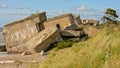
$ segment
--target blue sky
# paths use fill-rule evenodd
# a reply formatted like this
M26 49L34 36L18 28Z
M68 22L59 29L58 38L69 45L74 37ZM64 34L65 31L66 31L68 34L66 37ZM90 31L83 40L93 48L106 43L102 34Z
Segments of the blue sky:
M0 0L0 27L1 27L6 24L23 18L37 12L41 12L46 11L48 17L52 17L58 15L67 13L80 14L81 18L84 19L97 19L101 20L99 19L104 15L105 9L106 8L112 8L116 10L117 10L118 15L120 15L120 7L119 9L120 4L120 0ZM117 19L120 20L120 18Z

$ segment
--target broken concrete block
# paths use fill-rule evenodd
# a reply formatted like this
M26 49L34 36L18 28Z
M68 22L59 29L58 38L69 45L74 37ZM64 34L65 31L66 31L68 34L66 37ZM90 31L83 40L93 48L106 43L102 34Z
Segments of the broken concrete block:
M80 24L81 26L82 22L80 16L81 15L74 15L75 24L79 26Z
M56 27L53 27L46 29L42 31L37 34L32 38L24 44L19 45L14 47L8 48L8 52L10 53L12 52L16 53L14 52L21 53L25 51L27 55L28 54L35 53L39 52L39 53L43 50L45 50L49 47L51 43L53 43L57 41L60 41L62 39L59 33L59 31Z
M40 13L34 14L26 18L12 23L8 24L3 27L3 37L6 44L6 46L7 52L9 48L16 47L18 45L24 44L25 43L30 39L41 31L45 29L43 22L46 20L46 13L44 12L42 13ZM23 48L25 47L20 47Z
M61 35L64 36L71 36L74 37L72 36L79 37L80 35L80 31L70 30L65 30L61 32Z
M44 23L46 28L53 27L51 26L56 26L62 30L64 30L68 27L74 25L76 25L74 19L74 18L72 14L62 14L64 15L56 16L54 17L49 19ZM76 29L74 28L70 27L73 29Z
M70 30L65 30L61 32L61 36L62 36L64 40L79 41L80 39L80 34L81 36L80 32L81 33L80 31Z
M82 20L82 24L85 25L91 25L95 26L99 25L99 21L98 20L86 19L84 20Z

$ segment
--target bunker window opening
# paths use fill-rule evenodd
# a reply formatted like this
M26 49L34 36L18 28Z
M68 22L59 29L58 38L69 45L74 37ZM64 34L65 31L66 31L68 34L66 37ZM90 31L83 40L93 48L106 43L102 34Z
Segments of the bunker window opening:
M44 25L42 23L38 23L37 22L36 27L38 31L39 32L43 30L44 29Z
M56 24L56 26L58 29L62 29L61 28L59 24Z

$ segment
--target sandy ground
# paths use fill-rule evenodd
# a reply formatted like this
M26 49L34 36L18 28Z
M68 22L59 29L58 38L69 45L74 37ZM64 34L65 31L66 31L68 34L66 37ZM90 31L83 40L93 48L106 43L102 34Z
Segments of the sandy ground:
M30 55L26 55L14 54L6 54L6 52L0 52L0 68L30 68L34 63L37 64L39 63L40 65L40 62L44 61L46 57L45 56L41 56L40 53Z

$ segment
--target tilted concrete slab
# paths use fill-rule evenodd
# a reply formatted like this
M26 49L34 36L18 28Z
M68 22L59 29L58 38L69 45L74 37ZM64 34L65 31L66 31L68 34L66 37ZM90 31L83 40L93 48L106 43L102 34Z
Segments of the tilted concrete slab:
M82 22L80 16L81 15L74 15L75 24L78 26L82 24Z
M80 35L80 32L78 31L74 31L77 27L76 23L75 22L76 19L77 23L79 22L79 16L75 18L74 18L72 14L66 14L58 16L56 16L50 19L46 20L46 13L40 13L42 14L37 14L36 16L36 14L26 18L27 19L25 19L15 22L12 23L4 26L3 31L3 36L6 44L7 52L10 53L23 53L21 54L25 53L28 54L32 53L41 52L42 50L46 50L49 46L52 43L56 41L58 41L62 39L60 35L61 34L65 36L73 36L78 39L79 39ZM66 30L65 32L59 33L59 30Z
M45 23L45 28L49 28L53 26L55 27L56 26L62 30L64 30L69 27L69 29L76 29L77 25L76 27L72 27L76 25L74 19L74 18L72 14L64 14L62 15L56 16L52 18L51 18L46 21L45 21L44 25Z
M44 24L43 23L46 19L46 13L44 12L42 13L40 13L34 14L21 20L13 22L13 23L8 24L3 27L3 36L6 46L7 52L9 48L16 47L17 46L25 43L34 36L44 29Z
M70 30L65 30L61 32L61 35L64 36L74 36L79 37L80 35L80 31Z
M26 54L36 53L37 52L41 52L42 50L46 50L49 46L50 44L56 41L60 41L62 39L59 33L59 29L58 29L55 27L50 27L52 28L48 28L40 32L28 41L24 44L9 48L8 51L9 53L13 52L13 53L17 52L18 53L26 52Z

